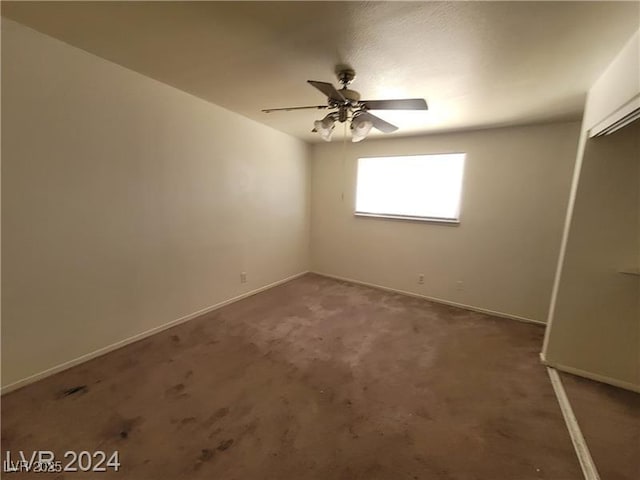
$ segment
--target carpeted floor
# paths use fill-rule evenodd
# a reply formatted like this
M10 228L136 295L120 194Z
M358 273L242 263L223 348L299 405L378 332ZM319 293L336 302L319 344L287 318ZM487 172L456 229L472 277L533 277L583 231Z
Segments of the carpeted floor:
M640 394L565 373L561 373L562 382L583 435L602 480L640 480Z
M60 458L66 450L119 452L120 472L34 475L38 478L154 479L392 480L439 479L524 480L533 479L578 480L583 477L545 369L538 360L543 333L542 327L480 314L313 275L307 275L6 395L2 400L2 451L54 450ZM28 478L23 474L10 474L6 478Z

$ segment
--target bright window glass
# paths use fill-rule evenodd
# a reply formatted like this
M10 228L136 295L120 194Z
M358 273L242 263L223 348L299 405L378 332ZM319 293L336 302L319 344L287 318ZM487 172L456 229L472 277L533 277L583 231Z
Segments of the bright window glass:
M360 158L358 162L356 206L356 214L448 221L458 221L459 217L465 157L464 153L447 154Z

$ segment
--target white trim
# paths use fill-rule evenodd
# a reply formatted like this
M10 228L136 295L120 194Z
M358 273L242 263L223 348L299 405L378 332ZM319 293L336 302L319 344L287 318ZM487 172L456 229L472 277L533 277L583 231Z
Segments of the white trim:
M549 376L568 430L579 462L585 478L585 480L601 480L592 458L585 440L580 429L565 391L560 378L555 368L547 367L547 371Z
M582 377L634 392L640 393L640 385L620 380L610 377L563 365L546 359L545 355L541 353L540 355L541 361L545 366L553 368L557 370Z
M409 296L423 299L434 302L457 307L463 309L505 318L544 326L545 322L515 315L491 310L433 297L428 296L408 291L397 289L376 284L335 275L311 270L311 273L330 278L383 290Z
M285 283L308 273L308 271L302 272L245 293L189 314L164 324L145 331L76 358L27 377L2 387L0 393L2 395L80 364L160 332L235 302Z
M419 222L439 224L450 225L454 225L456 226L460 224L460 219L452 219L440 217L424 217L395 214L373 213L354 211L354 217L389 219L394 220L415 221Z
M609 116L589 130L589 138L591 138L610 134L626 126L636 120L640 117L640 93L639 93Z

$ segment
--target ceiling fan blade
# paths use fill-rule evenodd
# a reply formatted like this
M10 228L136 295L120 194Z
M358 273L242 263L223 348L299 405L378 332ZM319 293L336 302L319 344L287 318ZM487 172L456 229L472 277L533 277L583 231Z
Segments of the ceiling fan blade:
M407 99L385 100L366 100L359 102L362 104L369 110L428 110L427 102L423 99L417 98L415 99Z
M345 97L334 87L331 83L308 80L307 82L314 87L331 99L342 103L346 101Z
M367 112L358 113L357 117L363 119L368 120L372 123L375 128L385 133L390 133L398 130L398 127L394 125L389 123L382 119Z
M328 107L327 105L321 105L317 106L311 106L289 107L277 108L267 109L263 109L262 112L266 113L270 113L276 111L291 111L295 110L312 109L319 109L317 110L329 108Z

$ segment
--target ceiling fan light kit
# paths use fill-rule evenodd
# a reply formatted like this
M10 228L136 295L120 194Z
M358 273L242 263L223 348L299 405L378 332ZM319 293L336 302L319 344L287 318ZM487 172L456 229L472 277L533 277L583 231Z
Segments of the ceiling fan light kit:
M331 83L309 80L307 82L321 92L327 97L327 104L307 107L287 107L261 110L265 113L270 113L276 111L288 111L308 109L328 109L333 110L321 120L315 120L312 132L317 132L323 140L330 141L334 130L336 121L343 123L350 120L350 128L352 136L352 142L358 142L367 137L373 127L384 133L390 133L396 131L397 127L368 112L368 110L428 110L427 104L424 99L370 100L360 100L360 93L347 87L355 77L355 71L350 68L339 68L336 74L342 87L339 91Z
M334 114L329 114L321 120L316 120L314 123L314 129L311 131L319 133L322 139L330 143L333 132L335 128L335 121Z
M373 123L369 120L360 116L355 116L351 122L351 128L352 142L359 142L365 139L368 135L373 127Z

